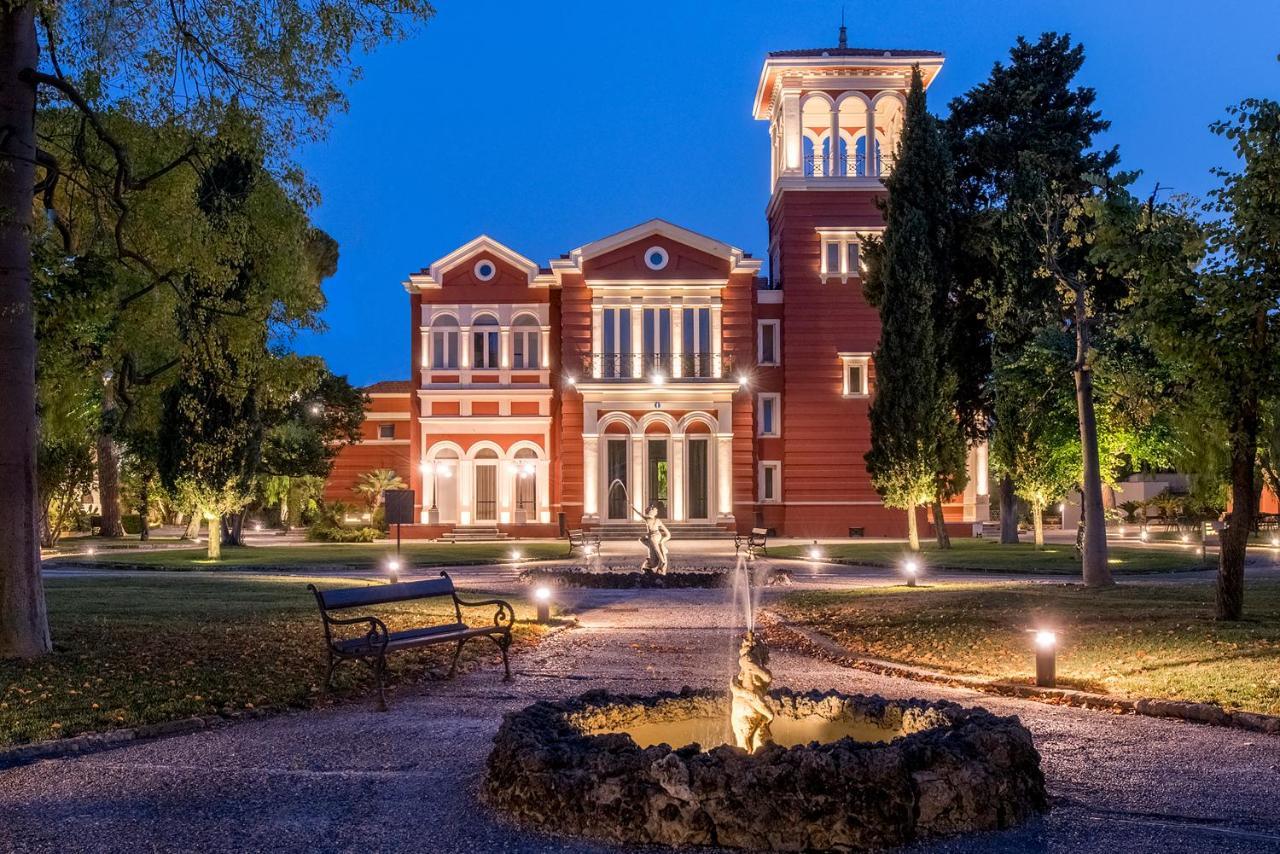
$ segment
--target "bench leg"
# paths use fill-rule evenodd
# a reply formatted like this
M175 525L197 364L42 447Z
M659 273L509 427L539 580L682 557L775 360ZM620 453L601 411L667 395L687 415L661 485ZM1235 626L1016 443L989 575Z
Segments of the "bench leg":
M325 677L322 686L321 697L327 697L331 689L331 680L335 665L335 660L331 650L328 655L328 660Z
M454 654L452 658L451 665L445 679L451 679L455 674L458 661L465 642L465 639L457 643Z
M504 682L508 682L512 680L509 664L508 650L511 644L511 638L510 634L505 634L497 641L501 651L504 668Z

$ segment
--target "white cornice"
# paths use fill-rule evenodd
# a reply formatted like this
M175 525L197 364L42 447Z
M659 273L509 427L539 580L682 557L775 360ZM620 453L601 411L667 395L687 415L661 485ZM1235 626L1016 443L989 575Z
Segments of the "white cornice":
M410 274L409 279L402 284L409 293L441 287L444 274L462 264L477 254L487 252L526 272L529 286L548 286L552 281L552 277L541 274L537 264L514 250L486 235L482 234L432 263L426 271Z
M729 275L740 273L759 273L763 259L746 258L743 250L659 218L655 218L591 242L571 251L568 259L556 259L551 262L552 273L558 283L565 273L582 272L583 262L629 244L655 235L659 235L681 244L723 259L729 262ZM684 280L670 280L655 279L645 280L644 284L659 287L673 286ZM697 280L701 284L707 280Z
M775 76L789 74L798 77L800 85L806 88L823 88L822 82L812 79L825 74L868 78L881 77L889 80L884 71L909 73L911 66L921 65L925 88L929 86L943 65L945 56L819 56L773 56L766 58L762 67L753 104L753 117L758 120L770 119L771 105L779 86L771 85ZM868 79L868 85L874 87L875 79ZM892 86L901 86L900 81L893 80ZM842 88L835 83L831 88Z

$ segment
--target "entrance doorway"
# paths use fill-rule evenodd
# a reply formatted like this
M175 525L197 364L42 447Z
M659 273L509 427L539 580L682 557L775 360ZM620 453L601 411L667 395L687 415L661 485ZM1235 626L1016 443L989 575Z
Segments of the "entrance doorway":
M475 478L475 522L497 522L497 476L498 454L490 449L483 449L476 455Z
M607 498L607 519L625 521L631 516L628 500L628 496L624 489L628 489L627 466L627 437L606 439L606 465L607 481L605 486ZM617 488L614 481L620 481L623 488Z
M648 498L648 506L657 506L659 518L667 518L667 511L669 500L670 475L668 455L668 439L651 439L647 441L648 451L648 472L647 476ZM648 507L643 508L647 513Z
M708 495L709 477L708 468L709 440L704 438L690 438L687 443L688 487L688 515L690 519L705 519L709 517L709 506Z

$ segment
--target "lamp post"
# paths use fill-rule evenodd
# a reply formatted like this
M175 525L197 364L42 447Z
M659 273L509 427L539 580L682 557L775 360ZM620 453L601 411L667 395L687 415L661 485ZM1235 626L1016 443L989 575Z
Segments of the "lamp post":
M1057 637L1054 631L1044 629L1034 630L1034 641L1036 652L1036 685L1040 687L1056 687L1056 659Z
M917 578L919 571L919 564L917 560L913 559L907 559L903 564L902 568L907 580L905 584L909 587L917 587Z
M540 625L549 623L550 617L550 607L551 591L549 587L541 586L534 590L534 598L536 603L537 613L537 621Z

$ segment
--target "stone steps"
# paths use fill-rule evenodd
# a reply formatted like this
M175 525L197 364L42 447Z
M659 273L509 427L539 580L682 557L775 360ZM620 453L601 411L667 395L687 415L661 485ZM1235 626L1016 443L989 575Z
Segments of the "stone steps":
M453 543L506 541L512 539L507 533L499 530L496 525L470 525L464 526L460 525L440 536L439 541Z

